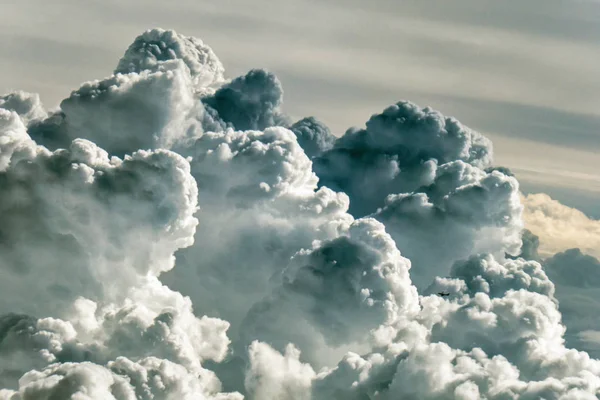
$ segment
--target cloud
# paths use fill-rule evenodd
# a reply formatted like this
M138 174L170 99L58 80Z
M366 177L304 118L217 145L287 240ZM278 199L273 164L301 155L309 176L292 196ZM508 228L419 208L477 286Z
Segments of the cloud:
M497 171L486 172L461 161L455 161L443 165L435 170L435 176L430 184L413 192L388 196L385 207L373 215L385 224L387 229L395 240L398 247L413 263L411 274L413 280L420 289L427 287L436 276L448 273L455 262L477 253L491 253L501 257L505 253L518 254L521 244L522 221L520 216L522 207L518 197L518 182L514 178Z
M413 399L594 398L600 389L600 362L571 344L591 347L599 330L591 325L569 333L575 317L563 309L564 287L595 289L595 259L575 250L538 263L536 230L525 234L518 180L506 169L493 166L491 141L452 118L408 102L398 102L371 118L364 129L353 128L337 139L314 117L294 122L283 110L281 82L271 73L257 69L229 81L213 51L199 40L156 28L136 38L111 76L84 84L48 114L36 96L15 91L0 102L0 220L0 399L56 398L125 399ZM571 264L580 274L565 271Z
M331 364L331 358L337 348L348 345L365 350L385 343L386 326L399 319L408 319L417 315L419 307L416 288L411 284L409 273L410 262L402 257L382 224L372 219L361 219L351 225L348 231L336 239L322 243L310 252L296 255L283 273L284 277L280 287L249 311L243 326L244 338L248 344L257 339L266 340L282 352L289 341L299 346L303 351L304 358L319 366Z
M148 30L136 38L126 51L115 70L115 74L139 73L144 71L159 69L160 65L171 60L182 60L189 71L194 84L199 90L214 84L222 83L224 79L224 68L221 62L210 47L204 44L200 39L181 35L173 31L156 28Z
M196 183L189 174L189 166L181 156L164 150L153 152L140 151L122 160L115 158L109 159L105 151L82 139L75 140L68 149L51 152L42 147L35 147L24 132L24 140L29 146L27 157L12 157L7 169L0 173L3 189L0 205L3 222L0 232L2 239L2 290L6 297L0 308L1 312L22 312L37 315L55 315L79 295L90 296L94 299L119 299L122 295L122 289L146 274L157 275L174 266L173 252L192 243L197 220L193 215L196 210L197 194ZM27 291L31 294L24 300L20 294Z
M585 353L566 349L562 340L564 330L553 294L554 287L537 262L520 260L500 264L490 256L476 257L455 269L449 278L438 280L435 290L443 288L451 292L450 302L435 295L421 297L422 309L413 326L406 326L398 332L393 344L381 351L363 355L349 353L335 368L316 373L310 395L315 399L336 398L422 398L426 399L447 398L536 398L552 396L559 398L593 398L600 383L597 376L600 364ZM273 349L263 348L264 357L272 357ZM299 355L290 356L286 354L290 363L297 362ZM414 343L401 340L413 337ZM271 379L265 373L268 386Z
M544 260L544 267L548 275L556 285L556 294L567 330L566 340L569 346L584 349L597 358L600 353L595 339L600 329L600 325L594 317L600 304L598 300L600 293L600 261L594 257L582 253L580 249L575 248L556 254L552 257Z
M235 79L219 88L214 94L203 99L204 103L216 111L222 120L239 130L261 130L271 126L280 125L286 125L286 119L279 109L283 100L283 90L281 84L275 75L264 70L256 69L249 72L244 76Z
M335 238L353 219L347 214L348 198L344 193L336 193L327 188L317 188L318 179L311 169L309 160L296 141L293 132L281 127L273 127L260 131L227 131L204 134L181 152L191 158L191 172L198 183L201 210L198 216L200 222L193 247L178 252L178 267L161 277L165 283L191 297L200 311L225 318L232 323L232 336L236 334L237 328L254 302L259 301L272 286L272 277L280 273L294 254L303 248L309 248L314 241ZM220 301L224 295L228 298L227 302Z
M140 73L118 74L99 81L92 81L84 84L61 103L59 111L30 127L31 136L44 145L52 149L63 147L75 138L83 138L93 141L113 155L121 156L140 149L168 147L171 143L195 129L202 129L202 122L205 118L207 126L213 124L212 117L204 114L202 105L194 98L195 94L190 74L183 63L177 60L160 63L154 71L145 70Z
M155 358L146 358L136 363L124 357L120 357L105 367L90 363L72 363L54 364L41 371L32 371L23 376L20 383L21 387L18 391L0 390L0 399L7 400L34 398L57 398L72 399L84 397L91 399L147 399L166 398L214 400L242 400L242 396L238 394L218 394L219 384L211 374L203 376L195 376L179 365Z
M578 248L583 252L596 257L600 257L600 222L590 218L580 211L564 205L544 194L540 193L524 196L522 200L524 207L523 218L528 229L540 238L540 245L539 252L542 257L548 257L571 248Z
M305 152L310 158L320 155L333 147L336 137L331 132L328 127L313 117L307 117L293 124L290 128L296 135L298 142Z
M334 147L315 160L315 170L321 180L320 184L346 192L353 200L350 211L354 216L362 216L376 211L378 207L382 207L388 194L409 192L433 182L436 166L452 161L460 160L478 167L487 167L490 163L492 154L491 141L465 126L453 118L448 118L436 111L429 108L422 109L413 103L403 101L389 107L380 114L373 115L366 125L366 129L350 129L335 143Z
M107 398L108 393L120 398L131 391L121 371L110 372L105 369L121 355L138 361L142 357L159 356L163 364L174 364L171 379L174 385L163 388L165 394L186 387L185 374L211 374L200 366L203 360L221 360L226 354L229 343L226 333L230 323L218 319L194 316L191 301L160 283L157 277L175 265L175 250L192 245L197 222L197 185L190 173L189 163L181 156L168 150L138 151L121 159L108 156L107 152L85 139L75 139L68 148L51 151L35 143L28 135L22 120L14 111L0 109L0 152L2 159L0 178L3 188L0 207L3 223L0 231L2 259L0 265L2 302L1 313L0 362L4 367L0 372L0 386L10 389L1 395L13 399L22 397L11 390L16 390L26 396L74 396L80 389L94 398ZM193 393L209 393L219 382L214 376L208 389ZM144 383L140 381L135 390L143 390Z
M301 400L309 400L312 382L316 374L310 366L299 361L300 352L291 345L287 346L285 353L281 354L275 351L266 344L258 342L253 342L249 349L250 358L252 366L245 380L245 385L251 397L257 399L290 398Z
M4 96L0 96L0 108L7 110L16 112L20 117L24 124L27 125L32 121L43 119L47 118L47 113L42 104L38 94L29 93L21 91L17 91Z
M515 259L523 259L536 260L542 263L544 271L555 286L555 294L559 304L559 309L563 317L563 322L567 329L565 337L567 346L584 350L594 357L598 357L600 349L596 340L596 333L600 331L600 325L596 321L594 317L600 305L597 300L600 295L600 261L594 257L583 253L579 248L569 249L542 260L538 253L541 239L529 231L524 229L522 236L523 245L521 254Z

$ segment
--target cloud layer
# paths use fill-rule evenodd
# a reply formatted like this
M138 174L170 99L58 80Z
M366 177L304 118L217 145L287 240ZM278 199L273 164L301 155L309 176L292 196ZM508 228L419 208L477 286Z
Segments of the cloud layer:
M52 112L45 111L36 95L19 92L0 97L0 220L0 400L53 399L448 399L596 399L600 389L600 362L585 352L565 346L565 326L559 305L561 285L597 284L562 270L568 260L579 260L582 275L598 272L592 260L575 251L538 263L534 235L523 236L523 209L517 180L506 170L492 167L492 142L455 119L403 100L372 116L363 129L353 127L338 139L313 116L295 121L283 111L283 86L271 72L257 69L230 81L214 52L200 40L156 28L136 37L110 77L82 84ZM597 330L580 328L575 345L597 340Z

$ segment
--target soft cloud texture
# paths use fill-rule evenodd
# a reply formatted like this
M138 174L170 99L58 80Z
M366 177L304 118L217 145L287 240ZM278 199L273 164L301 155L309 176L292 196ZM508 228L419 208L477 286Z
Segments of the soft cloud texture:
M539 252L542 257L549 257L556 253L572 248L578 248L585 253L600 258L600 222L590 218L580 211L566 206L551 198L545 193L527 195L523 197L524 213L523 218L528 229L540 238L540 245Z
M530 227L540 234L540 238L529 230L523 232L523 244L521 258L540 260L544 264L544 269L556 287L556 295L567 331L565 338L568 346L583 349L596 357L600 354L599 337L600 327L595 316L600 305L598 301L600 294L600 261L594 256L598 253L594 241L596 221L589 218L579 211L565 206L543 194L537 194L524 197L525 208L524 217ZM582 246L567 249L562 251L566 246Z
M535 258L535 236L523 235L522 207L517 179L506 169L493 168L491 141L452 118L404 100L371 117L364 129L351 128L338 140L314 117L295 122L283 112L281 82L270 72L256 69L229 81L219 61L204 42L157 28L141 34L128 49L112 76L83 84L51 112L44 111L37 96L19 92L3 96L0 105L0 216L4 222L0 234L0 400L69 399L382 399L595 399L600 390L600 361L565 345L565 328L557 297L561 285L581 285L582 281L560 268L574 259L583 275L595 271L592 259L572 251L548 261L545 269ZM595 340L595 329L591 326L578 332L579 344Z
M408 192L433 183L437 166L452 161L463 161L482 168L490 166L492 152L491 143L488 139L464 126L455 119L446 117L431 108L422 108L405 100L389 107L380 114L373 115L366 125L366 129L351 129L336 141L332 149L324 153L314 161L315 169L321 180L321 184L347 193L353 200L350 210L353 215L360 216L373 212L384 205L384 200L388 194Z

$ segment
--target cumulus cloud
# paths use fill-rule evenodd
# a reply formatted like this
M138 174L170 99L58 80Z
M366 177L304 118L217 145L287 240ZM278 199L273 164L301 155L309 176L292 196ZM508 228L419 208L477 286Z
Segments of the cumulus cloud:
M567 330L566 339L569 346L586 350L596 357L600 356L600 348L597 334L600 330L600 325L595 317L600 303L600 261L594 257L583 253L580 249L575 248L556 254L552 257L544 260L544 266L548 275L556 285L556 294Z
M204 103L216 111L220 118L231 126L240 130L263 129L273 126L286 124L286 118L280 110L283 99L283 90L280 82L275 75L264 70L256 69L250 71L244 76L235 79L219 88L214 94L203 99Z
M2 239L2 292L7 296L0 307L0 312L14 312L53 316L78 296L84 294L94 299L119 298L132 281L147 274L155 275L174 266L174 250L191 244L197 220L193 215L196 210L197 185L189 173L189 166L181 156L164 150L153 152L140 151L123 159L109 159L105 151L88 141L77 138L68 149L51 152L42 147L30 147L28 156L11 158L8 168L0 174L3 189L0 204L3 223L0 232ZM29 292L25 299L19 294Z
M22 91L17 91L0 97L0 108L7 110L16 112L20 117L25 125L29 124L30 122L44 119L47 117L47 113L42 104L38 94L24 92Z
M298 142L308 157L312 158L320 155L324 152L331 149L335 143L336 137L331 132L328 127L314 117L308 117L300 120L293 124L290 128L296 135Z
M139 73L118 74L99 81L87 82L61 102L60 110L47 119L39 122L30 129L32 137L44 145L53 149L63 147L75 138L84 138L93 141L113 155L122 156L140 149L168 147L176 140L202 128L202 122L205 113L201 104L195 97L191 76L183 63L177 60L162 63L154 70L145 70Z
M282 127L272 127L262 131L228 131L205 134L181 152L191 157L191 172L199 185L199 197L202 209L198 216L200 222L193 247L178 252L178 267L163 276L164 282L192 298L200 311L223 317L232 323L232 336L254 302L260 300L272 285L272 277L281 272L290 258L298 251L311 246L313 241L334 238L353 219L345 213L348 206L348 197L342 193L336 193L327 188L317 189L317 178L310 168L310 161L299 146L292 132ZM222 302L223 295L227 297L228 302Z
M564 211L546 199L525 198L525 218L532 233L525 231L518 182L508 169L493 166L491 141L451 117L402 101L371 117L364 129L352 128L338 139L313 116L294 122L283 110L283 88L276 76L260 68L229 80L213 51L200 40L155 28L135 38L111 76L84 84L48 114L36 95L16 91L0 98L0 301L0 399L279 399L594 399L600 391L600 362L581 349L593 350L600 330L573 312L577 290L596 290L597 260L575 249L545 260L545 239L527 217L564 221ZM593 233L593 221L579 218L578 227ZM544 218L530 210L544 209Z
M177 364L155 358L147 358L134 362L124 357L120 357L105 367L90 362L54 364L41 371L32 371L24 375L20 381L18 390L0 390L0 399L6 400L37 399L49 399L53 398L68 399L86 398L93 399L121 399L125 400L144 399L166 399L239 400L244 398L239 394L227 394L219 393L220 385L213 375L196 376Z
M182 60L189 71L194 84L198 90L203 90L207 87L224 82L224 68L221 62L210 47L204 44L199 38L182 36L174 31L157 28L148 30L136 38L126 51L115 69L115 74L139 73L144 71L160 69L161 64L173 60Z
M511 258L537 260L543 264L543 269L555 286L555 295L559 303L559 309L563 317L563 321L567 329L565 337L567 346L584 350L597 358L599 354L600 343L598 334L600 327L595 318L599 305L598 300L600 293L600 261L596 258L584 253L578 248L569 249L553 256L542 260L538 253L538 249L540 245L540 238L527 230L523 230L523 247L520 256Z
M190 300L164 286L157 278L163 272L174 267L176 250L191 245L197 222L197 185L190 173L189 163L181 156L168 150L138 151L121 159L108 156L107 152L85 139L75 139L68 148L51 151L37 144L28 136L23 121L16 112L0 108L0 153L2 157L0 211L3 222L1 230L0 290L2 294L0 326L0 385L8 390L1 394L11 399L51 396L74 399L80 391L94 398L134 398L133 390L143 390L144 382L132 389L120 372L112 373L105 369L111 362L124 355L134 360L157 355L168 365L173 364L172 389L167 386L162 389L169 396L187 385L181 371L191 374L207 374L200 364L205 360L221 360L226 354L229 343L226 333L229 323L217 319L196 317ZM206 394L215 388L219 381L213 377Z
M353 215L362 216L369 214L384 206L384 201L387 195L412 191L433 182L437 166L452 161L460 160L481 168L487 167L491 164L492 149L491 142L480 134L463 125L454 118L447 117L430 108L421 108L407 100L388 107L380 114L373 115L367 123L365 129L352 128L336 141L334 147L315 160L315 169L321 180L320 184L345 192L353 199L350 210Z
M409 275L410 262L402 257L382 224L372 219L357 220L343 235L331 241L324 242L310 252L297 254L284 272L282 285L264 300L256 304L247 315L243 328L244 338L248 344L256 339L267 340L273 346L282 351L289 342L299 345L305 358L315 365L330 365L336 349L351 345L364 351L374 346L381 346L384 341L381 336L386 327L401 319L409 319L417 314L419 308L416 288L412 286Z
M424 288L438 275L448 273L452 264L473 254L480 253L491 253L498 256L505 253L518 254L521 244L522 221L520 216L522 208L518 196L518 182L513 178L496 171L489 173L461 161L457 161L441 165L435 172L435 178L431 184L414 192L387 196L385 207L376 213L375 217L384 222L399 248L413 263L412 278L419 288Z

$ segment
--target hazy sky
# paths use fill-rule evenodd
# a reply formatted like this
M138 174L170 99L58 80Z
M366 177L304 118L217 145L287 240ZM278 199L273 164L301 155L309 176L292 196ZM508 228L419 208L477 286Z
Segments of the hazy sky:
M338 0L222 1L180 0L168 2L152 0L54 0L0 0L0 92L19 89L40 93L46 106L54 106L81 82L108 76L127 47L138 34L151 27L169 28L205 40L222 60L231 78L256 67L269 68L279 76L286 92L285 110L298 117L314 115L326 122L338 136L349 126L363 124L370 115L401 99L409 99L423 106L429 105L488 135L494 142L497 163L511 167L517 174L525 191L545 191L565 203L580 208L589 214L600 218L600 176L598 172L600 141L600 2L593 0L403 0Z

